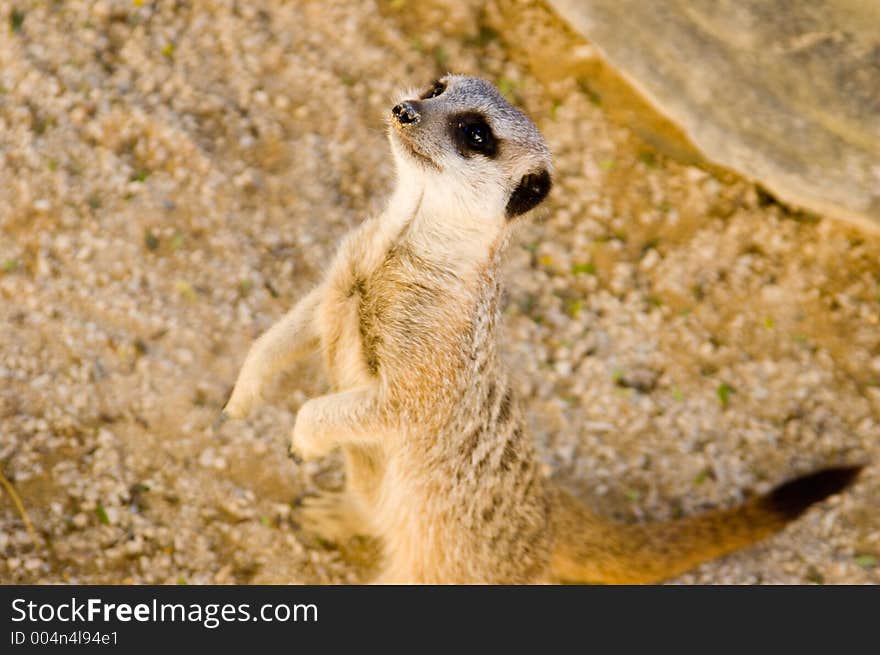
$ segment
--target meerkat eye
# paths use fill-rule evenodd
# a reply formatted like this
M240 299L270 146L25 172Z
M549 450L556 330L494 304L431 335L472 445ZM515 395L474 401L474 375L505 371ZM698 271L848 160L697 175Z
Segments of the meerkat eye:
M434 98L441 95L446 89L446 84L439 80L436 80L433 84L428 91L427 91L419 98L423 100L427 99Z
M469 158L475 154L479 154L492 159L498 154L500 142L493 132L486 118L482 113L471 111L451 116L449 123L450 135L458 152L462 157Z
M472 124L468 125L463 125L462 129L469 145L476 150L482 150L488 142L490 135L486 125L482 124Z
M481 119L476 120L459 122L459 128L464 138L465 143L470 150L490 156L494 155L496 148L496 141L491 129L487 123Z

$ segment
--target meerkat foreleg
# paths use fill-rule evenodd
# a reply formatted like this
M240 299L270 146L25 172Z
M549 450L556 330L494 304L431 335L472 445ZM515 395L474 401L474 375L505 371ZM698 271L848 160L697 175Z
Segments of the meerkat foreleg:
M322 457L338 446L346 444L361 445L373 444L379 441L383 426L382 417L382 403L377 389L371 387L330 394L312 399L303 404L298 413L291 438L291 454L300 457L306 461Z
M316 312L322 296L321 288L317 287L304 297L287 313L254 342L240 371L231 396L225 407L221 416L237 419L245 418L261 400L263 390L275 374L292 364L310 351L318 347L320 337L316 323Z

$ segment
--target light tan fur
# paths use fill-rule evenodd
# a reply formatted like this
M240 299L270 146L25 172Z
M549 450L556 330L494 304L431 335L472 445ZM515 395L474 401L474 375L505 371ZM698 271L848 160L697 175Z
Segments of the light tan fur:
M306 521L335 540L357 532L379 539L385 554L378 583L532 583L556 581L605 582L657 581L764 536L785 522L775 506L755 502L738 509L657 526L625 526L603 521L539 474L537 459L505 371L495 352L501 290L498 268L513 219L542 200L549 190L550 155L537 129L486 81L448 75L420 99L397 105L389 134L399 180L385 212L364 222L344 239L322 282L251 347L224 413L242 419L256 406L270 377L309 351L320 348L332 393L307 401L298 412L290 450L308 461L342 447L348 483L343 493L305 502ZM473 116L484 117L498 148L471 144Z

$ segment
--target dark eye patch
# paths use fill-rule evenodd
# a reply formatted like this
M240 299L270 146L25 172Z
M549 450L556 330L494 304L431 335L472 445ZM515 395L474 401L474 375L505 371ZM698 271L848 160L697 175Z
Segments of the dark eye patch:
M420 99L424 100L436 97L442 94L447 88L445 83L438 79L432 85L429 89L420 96Z
M450 117L450 126L452 137L458 151L463 157L469 157L475 153L483 155L490 158L494 158L498 152L499 143L487 121L483 115L477 112L467 112Z

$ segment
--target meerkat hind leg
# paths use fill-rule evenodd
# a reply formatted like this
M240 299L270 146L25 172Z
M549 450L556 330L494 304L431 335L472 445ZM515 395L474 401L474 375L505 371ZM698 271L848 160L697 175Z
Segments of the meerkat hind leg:
M372 572L382 560L382 547L380 539L372 535L366 520L347 491L339 492L322 492L317 495L304 497L294 515L294 519L300 526L307 537L317 538L324 545L331 545L337 548L343 560L360 568L368 578L374 576Z
M295 519L305 531L332 543L341 544L353 537L370 537L370 530L362 514L346 491L339 492L323 492L303 498L295 514Z

